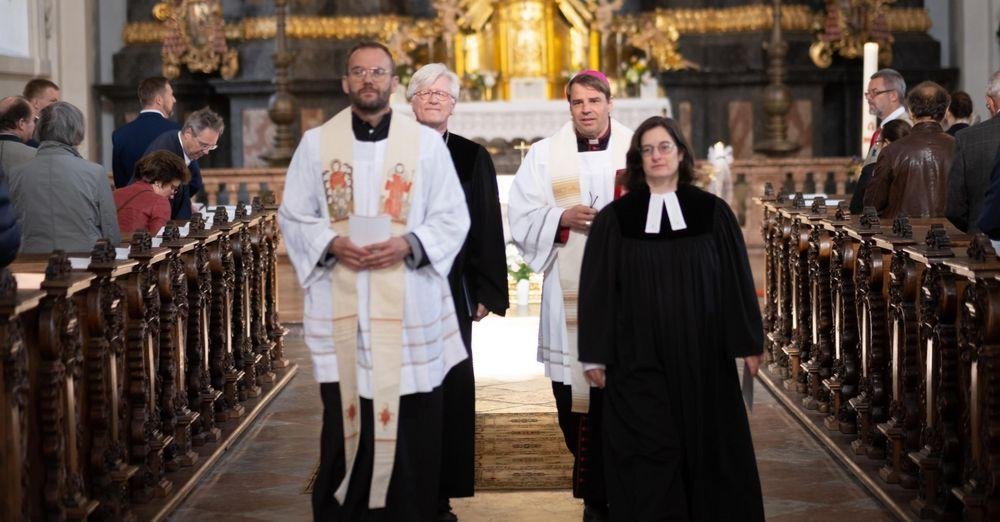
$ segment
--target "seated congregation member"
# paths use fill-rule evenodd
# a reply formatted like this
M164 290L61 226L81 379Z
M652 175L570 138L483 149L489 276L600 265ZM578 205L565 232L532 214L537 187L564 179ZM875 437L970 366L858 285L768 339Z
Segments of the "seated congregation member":
M744 357L748 371L755 375L763 352L762 321L741 228L727 202L692 185L694 166L691 151L673 120L657 116L644 121L635 132L627 156L627 194L605 207L595 218L586 244L580 281L579 306L579 361L596 366L586 371L589 380L604 389L603 438L610 519L617 521L677 520L746 521L764 519L761 490L750 433L734 359Z
M450 499L474 495L475 427L475 385L471 346L472 324L492 312L503 316L508 306L507 282L501 214L495 169L488 151L482 146L449 130L448 121L455 107L460 85L458 77L443 64L433 63L422 67L413 74L406 94L418 121L440 133L453 162L463 189L471 220L470 231L449 272L448 278L460 329L468 358L450 370L442 386L444 401L444 419L441 481L438 508L440 521L457 520L451 510Z
M879 217L891 220L902 213L910 217L944 217L946 208L947 180L953 157L955 140L943 131L941 124L950 101L948 92L936 83L928 81L915 86L907 95L907 105L913 124L911 133L880 152L875 164L874 173L864 196L864 205L876 207Z
M169 221L171 212L170 201L179 189L180 185L190 180L190 172L179 157L167 151L155 151L139 159L135 166L135 179L133 183L113 192L119 225L122 235L131 235L135 230L144 229L154 236Z
M172 88L167 79L161 76L143 79L138 88L138 96L142 109L135 119L112 132L113 155L112 164L115 187L120 188L129 184L132 179L134 165L144 153L153 140L165 132L180 129L180 124L170 119L176 101L174 97Z
M37 114L30 103L21 96L10 96L0 100L0 167L7 172L33 158L36 153L36 149L25 144L34 136L36 125Z
M0 268L4 267L12 262L18 253L21 239L20 226L17 221L10 197L9 189L5 181L2 167L0 167Z
M875 163L867 163L862 169L855 189L850 202L850 212L853 214L862 214L864 203L864 195L875 169ZM879 136L878 147L883 150L891 143L906 136L910 133L912 127L908 121L901 119L897 119L887 123L882 128Z
M189 115L180 131L169 130L157 137L146 149L146 153L158 150L166 150L182 158L192 174L190 181L182 185L171 202L171 219L190 219L192 212L191 198L200 192L203 186L200 170L197 160L217 148L218 141L225 127L222 117L206 107Z
M73 252L90 252L98 239L107 238L114 244L121 243L111 187L103 167L82 158L76 148L83 140L85 127L83 114L72 103L56 102L42 110L37 132L41 142L36 157L7 174L17 217L22 227L22 253L49 253L57 249Z

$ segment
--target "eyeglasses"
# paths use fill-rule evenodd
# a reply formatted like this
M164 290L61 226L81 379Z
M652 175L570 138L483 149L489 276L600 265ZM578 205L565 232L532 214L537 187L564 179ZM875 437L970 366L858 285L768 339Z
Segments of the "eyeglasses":
M894 90L890 89L886 89L888 90L882 90L874 91L870 90L865 92L865 96L868 98L874 98L877 96L885 93L894 92Z
M671 142L662 142L656 146L650 145L644 146L639 149L642 156L647 157L651 157L655 149L661 155L666 155L673 151L677 148L675 144Z
M379 81L384 80L389 75L389 71L381 67L366 68L358 66L359 67L353 67L349 69L348 74L352 80L362 80L370 75L372 80Z
M203 142L196 138L196 141L201 149L202 150L208 152L212 151L218 148L218 144L207 144Z
M450 93L444 91L432 90L425 90L414 93L414 96L422 100L436 99L442 100L455 99Z

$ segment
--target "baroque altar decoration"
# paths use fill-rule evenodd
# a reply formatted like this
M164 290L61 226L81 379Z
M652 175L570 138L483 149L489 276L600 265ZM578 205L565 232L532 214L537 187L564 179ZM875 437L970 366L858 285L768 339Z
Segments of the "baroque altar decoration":
M239 70L238 50L228 48L220 0L169 0L155 5L153 12L155 18L163 23L166 31L163 37L162 57L163 61L162 72L169 79L176 79L180 74L182 66L186 66L190 71L209 74L218 71L224 79L232 79Z
M874 42L879 44L879 63L884 65L891 63L893 38L889 6L896 0L826 0L826 15L815 23L816 41L810 46L809 54L815 66L826 69L831 65L835 53L847 59L857 59L863 55L863 47L866 42Z

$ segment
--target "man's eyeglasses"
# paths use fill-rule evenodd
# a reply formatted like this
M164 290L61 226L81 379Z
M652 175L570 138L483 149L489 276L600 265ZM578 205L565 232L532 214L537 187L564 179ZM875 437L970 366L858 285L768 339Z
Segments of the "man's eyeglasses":
M381 67L366 68L358 66L359 67L353 67L349 69L348 74L351 79L358 80L362 80L369 75L374 81L380 81L388 77L389 71Z
M450 93L444 91L432 90L425 90L414 93L414 96L424 101L434 99L442 100L455 99Z
M198 145L203 151L208 152L212 151L218 148L218 144L207 144L203 142L196 138L195 138Z
M203 142L192 132L190 132L190 136L195 140L200 150L205 152L209 152L214 150L218 148L218 144L208 144Z
M868 98L874 98L879 95L886 93L893 92L893 90L891 89L887 89L885 90L877 90L879 91L870 90L865 92L865 96Z
M657 151L661 155L666 155L675 150L677 146L671 142L663 142L655 146L651 145L644 146L639 149L642 156L647 157L652 156L654 150Z

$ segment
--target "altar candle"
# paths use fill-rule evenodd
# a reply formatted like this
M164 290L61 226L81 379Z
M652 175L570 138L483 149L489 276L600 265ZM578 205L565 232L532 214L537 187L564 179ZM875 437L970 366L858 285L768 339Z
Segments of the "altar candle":
M877 72L878 68L878 44L874 42L868 42L864 44L864 53L861 104L862 115L861 120L862 124L861 135L861 157L866 157L868 153L871 139L876 129L876 116L870 113L868 103L865 95L871 76Z

